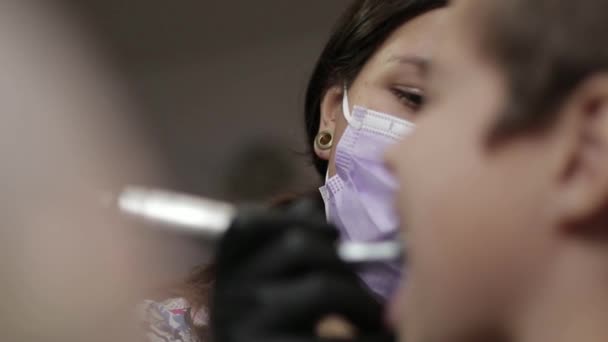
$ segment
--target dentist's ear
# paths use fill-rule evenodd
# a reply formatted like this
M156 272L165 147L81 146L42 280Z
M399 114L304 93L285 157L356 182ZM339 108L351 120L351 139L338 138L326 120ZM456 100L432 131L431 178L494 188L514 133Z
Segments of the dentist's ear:
M319 131L314 144L315 144L314 149L317 156L324 160L329 160L334 142L337 118L342 114L342 105L344 92L342 86L332 86L325 94L322 100L320 110L321 114Z
M562 182L559 194L561 218L567 227L589 227L589 223L595 227L599 217L604 221L608 216L608 73L594 77L584 82L564 106L565 110L563 114L569 116L568 120L572 123L570 137L569 162L564 165ZM608 222L603 222L604 228L608 231Z

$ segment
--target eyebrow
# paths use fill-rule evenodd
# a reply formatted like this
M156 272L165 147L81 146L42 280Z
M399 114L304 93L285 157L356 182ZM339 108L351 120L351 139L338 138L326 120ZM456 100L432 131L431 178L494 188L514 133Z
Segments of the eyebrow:
M412 56L394 55L386 60L386 63L394 63L412 65L419 69L423 74L427 74L429 70L430 65L430 61L429 59L417 56Z

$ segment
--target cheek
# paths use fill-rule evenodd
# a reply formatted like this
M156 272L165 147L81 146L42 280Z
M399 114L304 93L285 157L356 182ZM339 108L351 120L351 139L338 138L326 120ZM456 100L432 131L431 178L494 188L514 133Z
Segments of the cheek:
M478 300L482 287L492 280L497 271L492 265L486 263L488 247L495 243L491 229L482 231L494 222L478 215L484 211L487 186L481 177L483 169L475 140L470 130L459 130L448 124L443 116L443 121L427 119L419 125L417 131L407 140L403 142L399 153L403 154L399 169L402 186L399 205L406 231L411 260L408 265L405 302L416 311L423 310L430 317L453 319L461 314L462 310ZM485 301L477 309L481 310L490 303Z
M503 180L510 178L501 166L490 166L478 151L466 153L459 146L458 139L453 139L449 145L439 142L423 145L430 147L411 160L409 189L411 193L405 196L409 210L406 218L411 261L408 265L408 296L412 297L413 303L407 303L415 310L422 310L429 320L445 321L447 325L456 320L466 327L468 322L498 322L518 300L527 283L534 278L534 272L539 269L541 251L546 250L539 241L543 230L531 231L527 228L533 220L535 209L528 214L514 215L526 202L527 191L516 187L508 191L514 195L506 196ZM426 171L422 166L432 163L438 168ZM462 151L455 160L447 151ZM426 138L421 134L419 143ZM518 177L514 170L511 177Z

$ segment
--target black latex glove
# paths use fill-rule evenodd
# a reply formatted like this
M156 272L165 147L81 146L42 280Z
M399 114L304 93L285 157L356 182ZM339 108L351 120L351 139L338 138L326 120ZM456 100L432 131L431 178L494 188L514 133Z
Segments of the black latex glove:
M338 315L350 321L358 333L352 341L372 341L377 342L392 341L392 335L385 329L383 307L360 282L351 268L339 259L336 250L337 230L319 218L300 210L296 212L251 212L238 218L220 242L216 255L217 275L211 306L211 330L214 342L260 342L291 341L295 342L324 341L315 332L318 322L330 315Z

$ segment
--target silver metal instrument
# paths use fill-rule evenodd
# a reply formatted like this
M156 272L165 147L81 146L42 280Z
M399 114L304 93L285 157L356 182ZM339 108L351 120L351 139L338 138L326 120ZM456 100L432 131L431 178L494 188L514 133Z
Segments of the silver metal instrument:
M140 218L156 223L161 224L164 228L173 230L214 241L218 239L230 226L237 213L236 207L231 204L209 199L161 190L132 186L128 186L118 197L118 206L121 211ZM350 263L369 263L396 260L401 256L401 245L397 240L377 243L358 243L348 242L340 243L337 247L338 255L344 261Z

